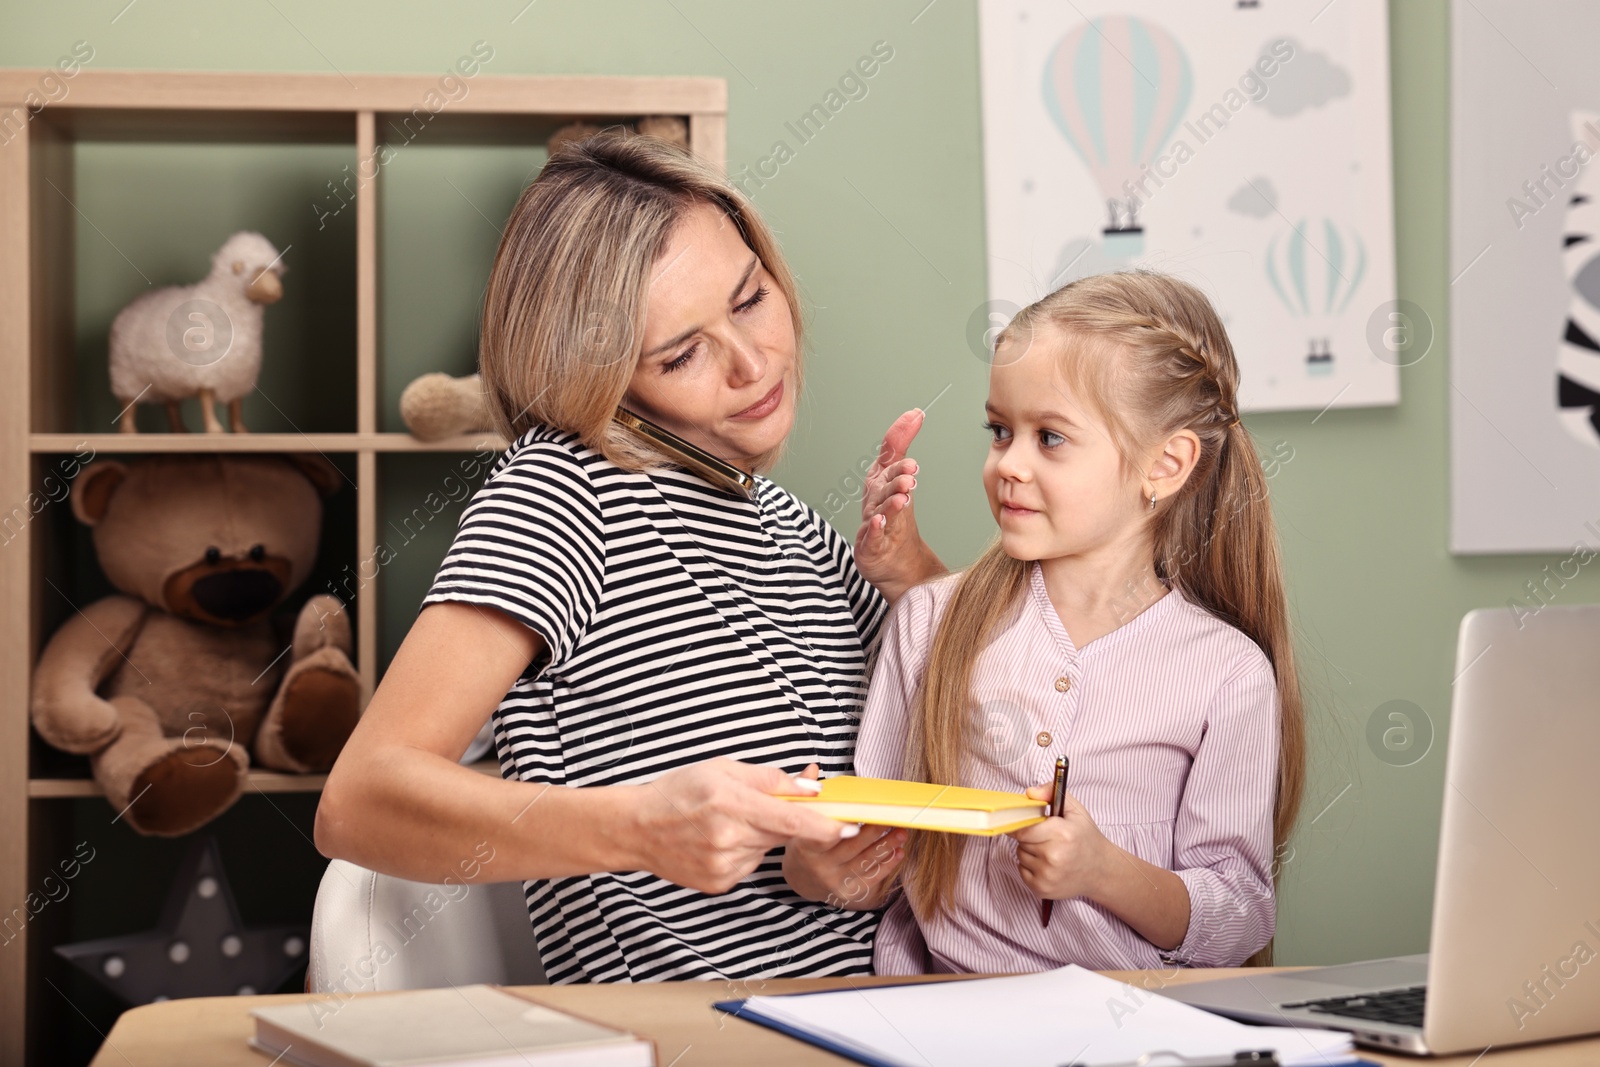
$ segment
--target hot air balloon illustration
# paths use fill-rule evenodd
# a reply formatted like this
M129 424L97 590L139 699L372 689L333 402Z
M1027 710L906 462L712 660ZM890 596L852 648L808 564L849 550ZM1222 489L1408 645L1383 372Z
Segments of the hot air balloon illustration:
M1137 188L1143 169L1159 155L1181 119L1190 99L1193 80L1189 61L1174 37L1161 26L1139 17L1114 15L1095 18L1065 35L1050 53L1042 72L1045 107L1071 147L1085 162L1106 203L1110 221L1104 230L1107 252L1128 257L1142 253L1143 233L1136 212L1151 187Z
M1305 319L1310 336L1305 364L1310 375L1332 374L1334 357L1331 348L1331 330L1345 310L1364 276L1368 259L1363 241L1354 229L1326 218L1314 223L1303 218L1291 228L1273 237L1265 249L1264 270L1274 292L1292 316Z

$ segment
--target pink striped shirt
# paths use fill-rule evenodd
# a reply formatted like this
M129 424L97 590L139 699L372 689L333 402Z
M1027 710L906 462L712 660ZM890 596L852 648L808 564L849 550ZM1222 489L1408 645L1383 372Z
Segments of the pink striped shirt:
M1182 944L1162 952L1104 907L1083 899L1057 900L1049 929L1041 928L1038 899L1019 877L1015 843L1009 836L967 837L952 912L920 931L903 894L896 891L879 929L873 959L878 974L1035 971L1075 963L1088 968L1154 969L1173 963L1200 967L1237 966L1269 940L1275 927L1272 819L1279 741L1280 701L1271 664L1260 648L1240 630L1218 619L1174 588L1118 628L1076 649L1049 599L1041 568L1034 562L1021 612L978 657L973 675L980 728L963 785L1018 792L1051 779L1057 755L1070 757L1068 787L1112 844L1177 874L1189 892L1190 922ZM855 771L862 776L903 778L912 704L940 617L959 576L949 575L912 589L895 605L873 673L857 742Z

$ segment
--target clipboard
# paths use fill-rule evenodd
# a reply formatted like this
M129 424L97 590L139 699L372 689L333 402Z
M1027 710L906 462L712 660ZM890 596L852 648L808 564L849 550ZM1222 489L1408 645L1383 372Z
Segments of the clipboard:
M901 1067L900 1064L873 1056L860 1050L830 1041L817 1034L781 1022L752 1009L746 1010L746 999L713 1002L713 1008L726 1014L753 1022L832 1053L872 1067Z
M1253 1026L1150 993L1071 963L1050 971L1016 975L972 976L964 981L928 983L910 979L880 985L746 997L713 1002L713 1010L771 1029L869 1067L903 1067L944 1058L953 1063L990 1059L1035 1067L1275 1067L1285 1064L1333 1063L1380 1067L1358 1056L1347 1031L1322 1028ZM1135 1024L1111 1026L1104 1005L1125 1000L1138 995Z
M878 1057L855 1047L831 1041L820 1035L773 1018L746 1006L747 998L715 1002L711 1005L717 1011L758 1024L832 1053L871 1067L903 1067L900 1063ZM1103 1065L1099 1067L1278 1067L1279 1061L1271 1051L1252 1050L1238 1050L1232 1057L1187 1057L1180 1053L1154 1051L1138 1059ZM1383 1067L1378 1062L1357 1058L1343 1062L1350 1067ZM1062 1067L1078 1067L1072 1060L1063 1060Z

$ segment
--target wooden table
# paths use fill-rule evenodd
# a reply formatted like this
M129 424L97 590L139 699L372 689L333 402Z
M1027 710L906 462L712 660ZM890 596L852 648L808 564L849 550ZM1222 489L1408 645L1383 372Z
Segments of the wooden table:
M844 978L596 985L514 987L547 1004L656 1039L661 1067L719 1067L723 1065L838 1065L852 1062L752 1023L722 1015L709 1006L715 1001L755 995L865 986L903 981L895 978ZM91 1067L267 1067L271 1058L248 1047L246 1040L255 1031L250 1008L313 999L307 994L178 999L131 1009L120 1016ZM1388 1065L1419 1067L1524 1067L1574 1067L1600 1064L1600 1037L1491 1050L1479 1058L1477 1054L1427 1060L1357 1049L1363 1058ZM1167 976L1155 971L1104 971L1107 976L1149 989L1208 978L1264 973L1262 969L1193 969Z

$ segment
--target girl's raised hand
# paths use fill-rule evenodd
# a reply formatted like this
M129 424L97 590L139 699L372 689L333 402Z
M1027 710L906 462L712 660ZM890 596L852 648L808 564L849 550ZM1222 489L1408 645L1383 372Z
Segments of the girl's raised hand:
M1113 847L1101 833L1087 811L1070 792L1065 792L1062 816L1049 818L1009 834L1016 842L1019 867L1024 884L1043 899L1070 899L1093 896L1104 880L1104 873ZM1052 799L1053 783L1047 783L1027 789L1029 799L1048 802Z

